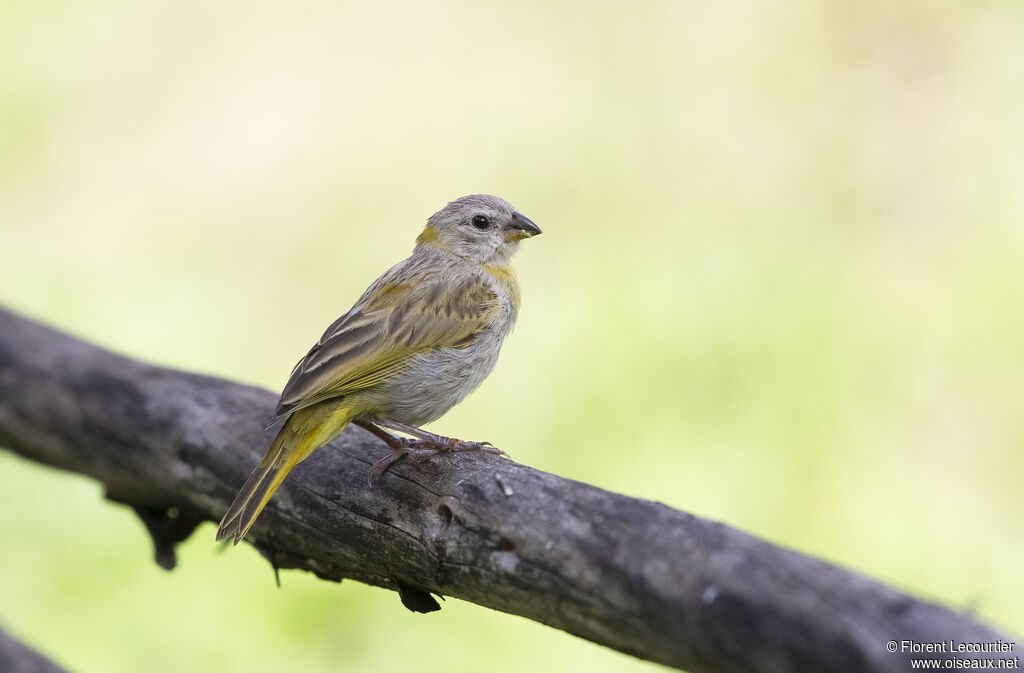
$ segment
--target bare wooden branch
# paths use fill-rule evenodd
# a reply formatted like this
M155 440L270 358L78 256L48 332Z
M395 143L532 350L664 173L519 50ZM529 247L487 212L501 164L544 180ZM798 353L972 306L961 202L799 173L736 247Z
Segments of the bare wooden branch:
M66 673L61 667L14 639L0 628L0 671L7 673Z
M415 464L400 462L370 490L365 481L369 466L388 451L380 441L356 427L295 469L248 536L276 568L302 568L330 581L348 578L398 591L407 608L421 612L438 609L432 594L454 597L526 617L635 656L692 671L716 672L851 671L860 673L908 671L908 654L887 652L887 641L956 642L1009 641L1005 636L950 609L912 598L877 582L719 524L653 502L625 497L489 455L451 455ZM91 476L106 485L110 498L136 508L155 542L158 563L173 568L174 546L203 521L218 519L275 432L264 428L277 399L272 392L219 379L163 368L120 357L0 309L0 444L39 462Z

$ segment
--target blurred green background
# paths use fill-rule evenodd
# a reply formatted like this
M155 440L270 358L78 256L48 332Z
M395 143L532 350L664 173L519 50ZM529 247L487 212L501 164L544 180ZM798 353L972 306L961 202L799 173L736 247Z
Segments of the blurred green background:
M522 246L516 261L525 296L519 324L483 389L432 427L441 432L493 441L525 464L711 517L975 614L1017 634L1024 633L1024 124L1024 4L1017 0L813 2L484 3L102 1L11 1L0 5L0 303L127 355L279 389L299 356L381 271L407 254L426 217L456 196L484 191L508 197L546 232ZM0 453L0 625L78 672L463 671L649 671L657 668L521 619L449 599L439 615L412 615L392 593L286 572L279 590L267 565L247 546L222 555L208 524L181 548L179 569L167 574L151 563L148 537L127 509L104 502L96 484Z

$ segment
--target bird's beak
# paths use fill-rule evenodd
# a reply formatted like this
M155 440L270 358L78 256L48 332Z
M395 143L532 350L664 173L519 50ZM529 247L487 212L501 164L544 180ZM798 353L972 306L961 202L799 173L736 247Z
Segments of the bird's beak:
M505 231L505 239L508 241L515 241L531 237L542 233L540 228L526 216L518 212L515 212Z

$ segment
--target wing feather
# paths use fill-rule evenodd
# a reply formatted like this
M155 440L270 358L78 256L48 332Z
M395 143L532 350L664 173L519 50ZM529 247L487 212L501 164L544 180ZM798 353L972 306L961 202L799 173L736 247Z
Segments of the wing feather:
M329 398L347 395L370 387L405 368L412 358L439 348L464 348L471 345L500 309L498 297L484 278L475 276L458 281L426 273L412 274L411 282L397 283L388 281L400 269L396 267L367 290L355 307L332 324L317 343L295 367L280 399L275 416L280 416Z

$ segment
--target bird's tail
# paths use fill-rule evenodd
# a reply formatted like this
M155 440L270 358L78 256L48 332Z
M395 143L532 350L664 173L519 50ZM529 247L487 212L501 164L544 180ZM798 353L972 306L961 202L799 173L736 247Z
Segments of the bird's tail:
M352 419L354 415L343 401L328 400L294 412L285 422L268 451L238 493L222 519L216 537L218 541L232 536L236 545L242 540L269 500L292 468L321 446L337 436Z

